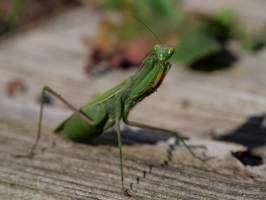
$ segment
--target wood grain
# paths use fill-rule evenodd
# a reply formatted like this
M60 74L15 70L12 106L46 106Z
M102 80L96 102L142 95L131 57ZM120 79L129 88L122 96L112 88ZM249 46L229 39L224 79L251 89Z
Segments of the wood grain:
M265 72L266 51L264 50L254 55L241 54L237 63L230 69L209 74L189 71L182 66L174 66L159 91L147 99L132 112L131 119L162 127L180 130L182 134L191 138L187 142L199 156L215 157L207 162L202 162L192 157L182 145L177 145L171 150L171 139L169 135L125 127L123 133L125 160L125 183L132 197L125 197L120 190L120 181L115 134L110 130L91 145L73 143L51 133L53 128L70 113L63 105L56 101L45 110L43 133L37 156L33 159L15 159L12 155L27 152L34 141L39 107L37 100L43 85L49 85L76 105L81 105L91 98L133 73L135 71L115 71L100 77L89 77L83 71L88 51L80 42L82 36L95 33L98 16L83 9L75 9L22 34L3 41L0 45L0 123L0 199L131 199L266 199L266 193L265 137L264 119L266 105ZM245 166L239 160L232 156L232 152L244 152L248 147L253 154L261 156L263 162L257 166ZM27 87L26 93L18 92L14 98L6 97L6 83L16 78L23 79Z

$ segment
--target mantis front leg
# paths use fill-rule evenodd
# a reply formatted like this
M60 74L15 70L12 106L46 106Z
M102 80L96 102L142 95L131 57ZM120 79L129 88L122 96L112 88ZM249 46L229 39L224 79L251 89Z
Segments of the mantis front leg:
M207 158L202 158L195 154L192 150L186 143L185 140L184 142L185 137L180 136L180 134L176 131L165 129L163 128L155 127L148 125L136 122L130 121L128 119L124 119L124 121L127 125L140 128L148 129L156 131L165 132L167 132L173 135L173 136L181 141L185 147L190 153L193 157L201 161L205 161L209 159Z
M123 159L122 142L120 126L121 114L122 108L121 97L117 97L115 103L116 103L115 112L116 113L115 120L115 127L117 135L117 140L119 152L119 163L120 171L121 181L121 185L123 193L127 196L130 196L127 189L125 189L124 184L124 176L123 163Z

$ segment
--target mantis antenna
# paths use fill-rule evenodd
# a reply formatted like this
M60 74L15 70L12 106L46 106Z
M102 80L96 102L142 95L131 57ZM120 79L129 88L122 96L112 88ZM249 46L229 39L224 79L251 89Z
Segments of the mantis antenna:
M122 15L131 17L140 23L150 31L150 32L153 36L159 43L160 44L162 44L162 42L159 37L146 23L142 20L136 16L132 14L124 14ZM177 46L175 45L169 45L169 47L177 48Z
M162 44L161 40L160 39L156 33L142 20L136 16L131 14L122 14L125 16L130 16L131 17L140 23L148 29L157 41L161 44Z

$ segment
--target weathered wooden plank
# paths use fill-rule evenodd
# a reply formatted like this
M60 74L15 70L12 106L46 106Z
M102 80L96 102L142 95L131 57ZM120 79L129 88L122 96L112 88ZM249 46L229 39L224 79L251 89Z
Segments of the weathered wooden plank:
M50 147L53 140L57 140L57 145L38 154L34 160L22 159L15 159L10 155L20 152L26 152L34 140L39 106L36 100L43 85L49 85L58 91L77 106L82 104L92 97L128 76L131 72L120 71L111 73L99 78L87 77L82 71L88 54L80 42L81 35L94 34L98 16L81 9L76 9L20 36L7 40L0 44L0 114L0 199L59 199L127 199L119 192L120 183L117 153L114 134L106 134L94 145L87 145L75 144L56 137L51 131L57 123L70 113L57 102L45 110L44 127L44 133L39 149ZM146 100L133 111L131 118L135 120L173 129L179 129L183 135L195 138L188 142L192 145L206 146L207 150L197 148L193 149L201 155L205 153L216 158L204 164L196 160L181 146L176 146L172 153L172 162L166 159L169 145L166 141L169 137L141 130L124 130L124 142L132 145L125 145L126 184L128 188L133 184L133 189L129 192L137 199L265 199L265 180L266 164L253 167L245 166L232 156L230 152L245 151L245 146L199 139L204 138L218 137L234 131L243 125L249 117L254 116L262 117L266 106L265 77L265 68L266 50L254 55L240 55L241 59L235 66L228 70L210 75L187 71L181 66L176 66L172 68L166 80L157 93ZM15 78L22 78L28 87L28 91L11 99L6 96L5 91L6 83ZM258 130L254 135L252 131L247 135L256 143L266 140L260 123L254 123ZM263 142L252 150L265 157ZM161 166L165 161L169 161L168 166ZM149 172L149 165L153 165L152 172ZM184 107L184 101L188 101L189 105ZM142 178L145 170L146 176ZM85 21L89 26L84 26ZM147 141L153 144L148 145Z
M99 142L97 146L76 144L61 139L45 131L42 141L41 147L49 147L55 138L57 141L57 145L51 149L47 149L43 152L39 152L33 160L29 159L14 159L11 155L27 151L32 143L32 138L34 135L31 125L26 125L15 121L9 122L4 120L0 127L1 147L0 153L1 165L0 163L1 188L10 184L9 193L10 197L17 195L21 199L31 198L27 195L59 199L73 198L84 199L126 199L121 194L119 188L119 172L116 146L104 145ZM173 153L173 162L169 162L169 166L163 166L159 165L167 158L166 154L168 146L164 141L156 145L150 145L136 144L132 146L125 146L124 150L125 154L125 160L126 186L134 188L129 192L137 199L197 199L202 198L215 199L219 198L228 199L241 199L243 196L246 199L261 199L265 198L265 184L260 180L261 176L253 178L254 172L247 173L242 165L235 159L230 156L230 150L239 150L243 148L231 145L215 143L216 148L224 149L225 154L221 154L213 160L203 163L194 159L181 147L177 146ZM137 183L137 177L139 177L139 183ZM209 149L212 154L216 154ZM15 188L10 186L15 184ZM143 174L145 170L145 179ZM212 145L205 145L208 147Z

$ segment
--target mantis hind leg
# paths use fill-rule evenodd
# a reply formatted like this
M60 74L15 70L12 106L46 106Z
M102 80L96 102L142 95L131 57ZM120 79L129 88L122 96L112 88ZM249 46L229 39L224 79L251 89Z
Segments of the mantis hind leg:
M42 90L40 106L40 109L38 123L38 128L37 135L35 141L28 154L24 155L16 155L16 157L33 157L35 153L34 153L37 147L41 136L42 122L43 117L44 103L45 93L47 92L54 96L62 102L69 108L84 119L84 121L91 125L92 121L85 113L76 108L70 103L66 100L60 95L48 86L44 86Z
M208 160L208 158L202 158L195 154L192 149L188 146L184 140L186 139L186 138L182 136L176 131L166 129L162 128L155 127L148 125L136 122L130 121L126 119L124 119L124 121L127 125L135 127L148 129L157 131L166 132L167 132L173 135L173 136L181 141L186 149L188 150L193 157L199 160L204 161Z

